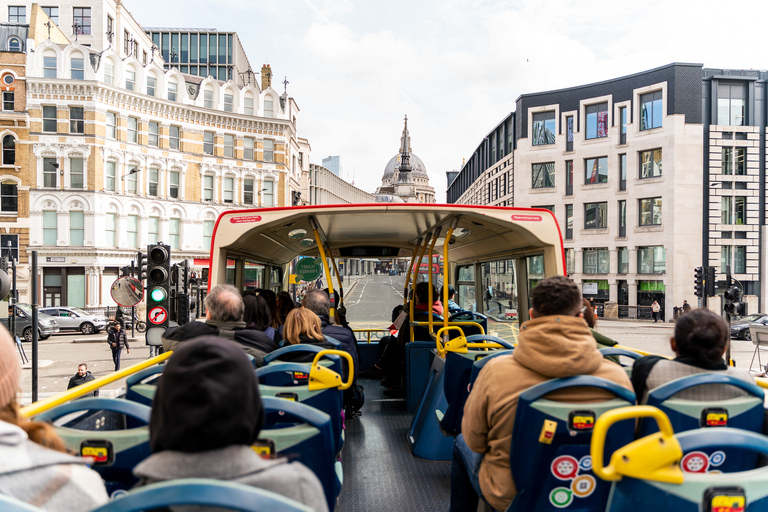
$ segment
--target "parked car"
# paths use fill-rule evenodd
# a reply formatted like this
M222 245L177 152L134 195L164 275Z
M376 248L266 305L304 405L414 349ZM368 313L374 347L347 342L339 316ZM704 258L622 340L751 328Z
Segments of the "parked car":
M768 315L764 314L751 314L753 315L748 315L736 321L732 321L731 326L731 338L747 340L751 340L751 337L749 328L750 324L768 325Z
M32 315L31 306L27 304L17 304L14 306L15 310L16 333L26 341L32 341ZM59 332L60 328L57 319L38 310L38 337L42 340L49 338L53 334ZM10 329L9 318L0 319L0 321L6 328ZM12 314L9 310L9 315Z
M106 328L108 320L104 315L93 315L79 308L67 307L46 307L39 310L46 314L57 318L60 326L60 330L70 330L79 331L84 334L91 334L98 333Z

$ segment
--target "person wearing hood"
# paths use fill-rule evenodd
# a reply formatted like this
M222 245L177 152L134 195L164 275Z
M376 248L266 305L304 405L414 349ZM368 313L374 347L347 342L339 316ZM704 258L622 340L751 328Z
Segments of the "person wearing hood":
M221 284L212 288L210 292L205 298L206 314L205 322L193 321L178 327L169 329L163 334L162 341L164 351L175 350L179 344L203 336L217 336L232 340L236 343L248 354L253 357L257 366L262 366L264 355L278 348L277 344L265 333L252 329L248 329L246 324L243 320L244 314L244 303L241 295L235 287L227 284Z
M475 510L480 495L496 510L505 510L517 494L511 475L510 452L514 422L519 395L528 388L548 380L579 375L589 375L610 380L632 391L632 385L624 369L618 365L603 358L581 313L582 297L577 285L569 277L555 276L540 281L532 292L533 308L529 309L530 320L522 324L517 345L512 355L493 358L479 374L465 405L462 432L455 441L451 474L451 511ZM608 391L589 388L581 388L552 393L549 399L585 402L606 400L614 397Z
M85 512L107 502L109 498L101 478L96 472L88 468L89 459L72 456L66 453L65 445L49 424L29 421L22 417L15 397L20 383L21 369L15 347L7 330L0 325L0 494L8 495L49 512Z
M67 389L70 389L75 387L95 380L95 378L90 371L87 370L87 363L81 363L78 367L78 371L74 376L70 378ZM78 398L95 397L99 397L99 390L95 389L94 391L87 393Z
M311 507L318 512L327 512L327 502L320 482L314 473L300 462L289 462L285 458L263 459L251 447L258 438L264 421L264 410L252 364L240 348L217 337L205 336L180 345L169 360L157 386L149 423L150 448L152 455L133 468L140 485L185 478L205 478L228 481L248 485L276 493Z

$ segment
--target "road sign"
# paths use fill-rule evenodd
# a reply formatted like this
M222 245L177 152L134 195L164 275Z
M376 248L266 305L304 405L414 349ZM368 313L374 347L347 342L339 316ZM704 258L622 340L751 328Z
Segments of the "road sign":
M315 258L303 258L296 263L295 272L299 280L304 281L313 281L320 277L322 273L322 267L319 259Z
M147 316L150 322L156 325L161 325L168 320L168 313L166 309L158 306L153 308L149 311Z
M132 307L140 303L143 297L144 290L144 286L138 279L128 276L124 276L114 281L112 285L110 293L114 301L121 306L126 307Z

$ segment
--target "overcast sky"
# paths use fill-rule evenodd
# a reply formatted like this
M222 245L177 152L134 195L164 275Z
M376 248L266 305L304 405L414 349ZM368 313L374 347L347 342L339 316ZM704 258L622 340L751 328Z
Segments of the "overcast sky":
M282 93L284 76L289 81L288 92L300 105L299 135L308 139L312 148L310 162L320 164L323 157L340 154L344 177L371 193L380 184L385 164L398 152L404 117L407 113L413 151L424 161L439 202L445 201L446 171L458 170L484 136L514 108L516 98L521 94L575 86L626 75L674 62L692 62L714 67L768 69L768 59L761 50L762 21L768 9L765 0L717 2L706 0L559 0L519 1L475 0L124 0L125 5L143 26L210 28L238 33L255 73L267 62L273 67L273 87Z

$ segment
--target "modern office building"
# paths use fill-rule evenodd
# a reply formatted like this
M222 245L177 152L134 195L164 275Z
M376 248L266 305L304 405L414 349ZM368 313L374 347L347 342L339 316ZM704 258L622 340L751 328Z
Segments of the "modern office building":
M341 176L341 171L340 156L330 156L322 159L322 166L329 170L337 176Z
M715 266L723 275L728 265L749 297L751 312L756 312L760 299L766 295L764 253L761 249L765 226L765 139L766 123L765 72L705 69L699 64L678 63L603 82L542 93L523 94L516 101L516 110L490 131L447 188L448 202L544 208L552 211L563 229L567 271L580 285L586 298L619 304L619 313L630 316L635 306L647 306L658 299L668 320L685 299L694 305L693 269L704 264ZM717 298L709 306L719 307Z

